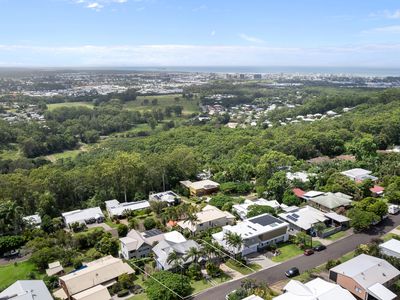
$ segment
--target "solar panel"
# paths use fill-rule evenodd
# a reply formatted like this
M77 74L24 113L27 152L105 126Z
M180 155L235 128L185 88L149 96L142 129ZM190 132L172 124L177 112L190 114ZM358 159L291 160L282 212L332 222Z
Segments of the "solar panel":
M299 218L300 216L294 213L291 215L296 218Z
M288 215L287 218L293 221L297 222L297 218L295 218L291 215Z

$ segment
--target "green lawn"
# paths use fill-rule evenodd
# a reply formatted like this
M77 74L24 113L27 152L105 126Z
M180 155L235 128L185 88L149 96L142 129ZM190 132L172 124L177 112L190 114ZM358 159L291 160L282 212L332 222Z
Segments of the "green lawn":
M251 264L247 264L247 267L237 263L231 259L229 259L226 263L225 261L225 265L234 270L244 275L247 275L253 273L252 268L255 272L256 271L261 269L261 266L257 264L253 263Z
M38 274L34 265L34 264L28 261L26 261L17 263L17 267L13 264L8 265L4 266L0 266L0 290L7 287L13 283L17 280L20 280L29 279L28 275L32 272L36 273L36 278L40 278L43 276L39 274Z
M193 289L193 293L196 293L208 288L212 287L212 285L207 281L203 280L199 280L197 281L193 281L192 280L191 285Z
M346 232L344 231L340 231L326 238L327 240L331 240L334 241L339 239L345 236L346 234Z
M272 261L277 262L282 262L290 259L299 255L303 253L303 249L302 251L297 245L287 242L289 243L284 243L278 244L278 249L280 250L281 254L277 256L271 258Z
M140 294L139 294L131 297L126 300L148 300L148 298L146 294L144 293Z
M49 111L51 111L58 108L63 107L77 107L81 106L89 108L93 108L93 104L89 102L62 102L64 103L59 103L47 104L47 107Z
M138 96L136 100L127 102L124 105L125 109L132 110L142 111L151 110L154 108L159 108L163 109L168 106L183 106L183 114L189 114L200 111L198 105L199 99L186 99L182 98L180 94L173 94L169 95L165 95L145 96ZM151 105L151 101L154 99L157 99L157 105ZM150 103L147 105L143 105L143 102L146 98ZM174 100L178 97L179 101Z

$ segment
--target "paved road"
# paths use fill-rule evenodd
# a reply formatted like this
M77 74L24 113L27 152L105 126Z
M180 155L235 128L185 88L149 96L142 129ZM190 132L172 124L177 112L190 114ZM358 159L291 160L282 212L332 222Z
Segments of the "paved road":
M255 273L247 277L253 279L271 284L275 283L286 278L285 277L284 272L291 267L297 266L301 272L314 268L325 263L330 259L337 259L341 257L345 254L353 250L360 244L367 243L373 238L379 237L400 225L400 215L394 215L396 216L391 216L383 222L380 226L376 226L373 230L367 233L362 233L354 234L348 237L338 241L328 246L326 250L315 254L311 256L301 256L267 269ZM234 290L240 287L241 279L229 282L203 292L194 297L195 300L221 300L225 299L225 295Z

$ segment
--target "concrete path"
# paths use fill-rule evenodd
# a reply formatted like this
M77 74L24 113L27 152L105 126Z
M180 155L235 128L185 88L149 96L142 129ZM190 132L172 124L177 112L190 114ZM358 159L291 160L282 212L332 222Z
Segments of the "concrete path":
M244 275L237 271L230 268L223 263L220 265L220 269L226 274L232 278L232 280L236 280L240 279L244 277Z

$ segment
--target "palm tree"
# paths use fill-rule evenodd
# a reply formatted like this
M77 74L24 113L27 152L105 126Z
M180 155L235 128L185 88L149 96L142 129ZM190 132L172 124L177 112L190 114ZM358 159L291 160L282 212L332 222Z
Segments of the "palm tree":
M202 253L198 248L194 247L190 247L187 252L184 258L185 261L192 259L192 262L196 264L198 263L199 257Z
M229 247L237 251L232 251L235 256L237 255L241 248L243 243L243 239L242 238L239 234L232 232L226 232L223 239Z
M197 223L198 222L198 218L196 214L189 212L191 213L188 213L185 219L184 223L186 223L186 222L190 224L194 227Z
M172 265L174 270L181 266L182 262L182 258L174 249L173 251L169 253L167 259L167 263Z

